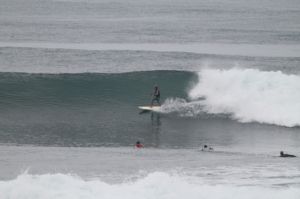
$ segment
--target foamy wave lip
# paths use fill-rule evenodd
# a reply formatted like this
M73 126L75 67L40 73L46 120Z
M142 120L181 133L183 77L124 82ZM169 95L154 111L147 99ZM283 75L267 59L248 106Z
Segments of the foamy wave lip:
M100 199L128 199L142 198L155 199L179 199L186 198L195 199L208 198L213 199L217 198L228 199L236 198L247 199L253 198L292 199L299 198L300 190L294 187L278 188L250 186L213 185L209 185L195 182L192 183L179 176L170 175L166 173L158 172L154 172L143 178L136 181L119 184L109 184L99 180L94 180L86 181L78 177L61 174L55 174L35 175L23 174L13 180L0 182L0 198L3 199Z
M203 105L202 110L211 114L230 114L232 118L242 122L255 122L279 125L289 127L300 126L300 76L294 75L288 75L278 71L260 71L256 69L242 69L234 68L229 70L213 69L205 69L198 73L199 77L199 81L189 93L189 97L196 103ZM205 98L199 102L198 98Z

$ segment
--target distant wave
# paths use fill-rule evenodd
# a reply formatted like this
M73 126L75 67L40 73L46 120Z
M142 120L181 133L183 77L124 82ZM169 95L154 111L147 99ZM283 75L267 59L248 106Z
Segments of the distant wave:
M168 43L18 43L0 42L0 47L30 48L62 49L92 50L115 50L142 51L170 52L184 52L202 54L225 55L243 56L262 57L300 57L300 45L277 45L273 44L268 45L254 44L231 44L209 43L196 43L190 44Z
M184 198L197 199L207 198L214 199L220 198L225 199L232 199L233 196L243 199L257 198L298 199L300 194L300 189L291 187L283 188L276 188L252 186L215 185L211 185L195 182L189 182L181 177L159 172L155 172L150 174L144 178L134 181L127 182L120 184L109 184L99 180L84 180L78 177L62 174L52 174L36 175L22 174L13 180L0 182L0 199L19 199L32 198L55 199L94 199L98 198L105 199L128 199L142 198L157 199L180 199Z
M198 73L199 79L198 83L189 91L189 96L192 102L188 102L182 99L168 99L164 105L164 111L169 112L175 111L179 112L183 115L191 116L204 113L213 114L228 114L232 118L241 122L255 122L279 125L289 127L300 126L300 76L294 75L288 75L278 71L262 71L254 69L239 69L235 68L230 70L210 69L205 69Z

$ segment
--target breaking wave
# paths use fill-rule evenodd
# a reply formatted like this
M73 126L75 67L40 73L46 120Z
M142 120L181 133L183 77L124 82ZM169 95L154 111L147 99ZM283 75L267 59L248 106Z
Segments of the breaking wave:
M198 82L188 93L190 101L186 101L182 99L168 99L164 105L163 111L168 112L174 111L186 116L193 116L201 114L211 114L216 115L221 114L225 114L240 122L254 122L278 125L289 127L300 126L300 92L300 76L294 75L288 75L278 71L262 71L255 69L242 69L234 68L229 70L213 69L205 69L198 73Z
M299 198L300 190L294 187L266 187L250 186L218 185L213 185L205 184L200 181L189 181L183 177L160 172L154 172L143 178L133 181L126 182L119 184L109 184L98 179L90 180L84 180L79 177L63 174L51 174L37 175L23 174L12 180L0 182L0 199L32 199L36 198L51 199L94 199L98 198L107 199L105 198L114 199L120 198L124 199L128 198L133 199L137 198L160 199L179 199L183 198L198 199L205 198L216 199L214 198L230 199L234 196L242 199L259 198L286 199L284 198L294 199Z

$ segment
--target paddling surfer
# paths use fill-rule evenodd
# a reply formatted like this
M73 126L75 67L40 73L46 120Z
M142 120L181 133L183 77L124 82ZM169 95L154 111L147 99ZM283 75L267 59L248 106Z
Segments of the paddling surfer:
M280 151L280 157L297 157L295 155L287 154L282 151Z
M138 148L143 148L144 147L143 144L142 145L140 141L137 141L135 147Z

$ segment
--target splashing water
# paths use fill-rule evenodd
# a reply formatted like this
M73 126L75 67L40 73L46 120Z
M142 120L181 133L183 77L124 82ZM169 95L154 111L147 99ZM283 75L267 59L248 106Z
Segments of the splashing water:
M289 127L300 126L300 92L300 77L296 75L288 75L278 71L262 71L255 69L242 69L234 68L229 70L213 69L205 69L198 73L199 80L197 84L190 90L188 94L191 101L188 102L183 99L169 99L164 103L162 112L179 112L181 116L194 116L205 113L218 115L227 114L233 119L242 122L255 122L279 125Z

